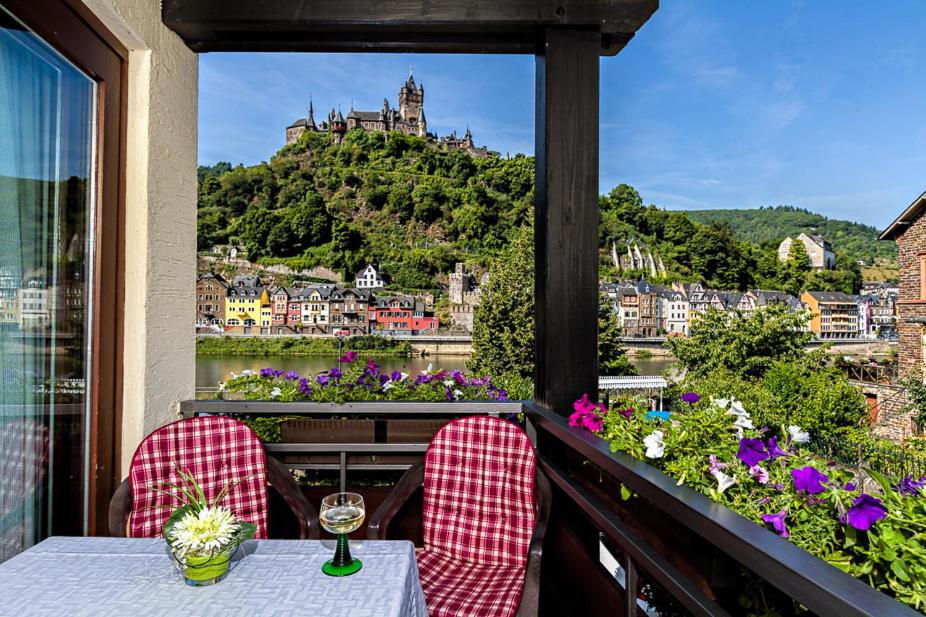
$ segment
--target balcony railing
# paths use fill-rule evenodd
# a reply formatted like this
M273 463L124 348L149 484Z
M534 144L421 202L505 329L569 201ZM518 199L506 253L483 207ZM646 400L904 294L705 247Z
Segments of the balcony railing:
M395 471L420 461L429 440L428 432L451 417L476 413L498 415L523 414L525 428L537 445L539 463L553 485L553 509L545 541L542 574L541 615L639 615L647 609L640 590L654 590L649 603L668 602L677 610L696 615L730 615L742 613L736 599L743 591L736 576L745 569L774 587L788 603L792 599L818 614L848 616L911 616L917 613L701 494L681 485L652 467L622 453L611 453L606 442L587 432L569 427L564 418L535 403L499 402L422 403L400 402L351 403L346 405L249 401L187 401L182 404L183 414L232 414L242 418L282 415L318 420L316 434L301 434L297 442L267 444L267 450L294 469L339 470L341 486L352 487L355 472ZM420 543L420 504L409 508L394 525L394 535ZM359 488L366 493L374 493L371 508L388 493L388 486ZM429 430L406 431L413 426L395 421L432 421ZM620 498L622 484L636 495L625 502ZM306 486L305 492L311 501L322 493Z

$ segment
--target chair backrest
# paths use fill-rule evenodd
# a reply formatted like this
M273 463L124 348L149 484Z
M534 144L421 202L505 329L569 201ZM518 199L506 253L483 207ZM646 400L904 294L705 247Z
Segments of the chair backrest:
M534 486L535 456L531 442L523 431L511 422L487 416L475 416L454 420L442 428L432 439L425 457L423 530L425 547L466 561L485 564L524 567L535 522Z
M228 417L212 416L185 419L160 427L145 438L136 450L130 466L129 477L133 503L127 531L129 537L143 538L160 537L163 525L178 502L170 496L152 489L181 483L176 468L193 473L210 502L230 481L238 483L220 504L229 508L234 516L257 525L256 538L267 538L267 485L266 456L259 438L247 425Z

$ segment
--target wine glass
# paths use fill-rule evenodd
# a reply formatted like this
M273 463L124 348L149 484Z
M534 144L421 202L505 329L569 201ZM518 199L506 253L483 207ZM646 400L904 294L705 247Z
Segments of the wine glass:
M326 574L332 576L345 576L353 574L361 569L362 565L360 560L352 558L349 548L348 539L348 534L361 526L365 516L365 509L363 497L356 493L336 493L324 497L322 501L319 515L320 523L324 529L337 535L337 543L334 557L323 565L322 571Z

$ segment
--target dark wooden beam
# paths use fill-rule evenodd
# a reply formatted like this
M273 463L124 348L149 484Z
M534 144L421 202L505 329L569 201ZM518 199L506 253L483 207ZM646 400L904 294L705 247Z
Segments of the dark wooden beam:
M162 21L196 51L332 51L508 53L534 53L543 42L543 30L548 27L588 28L599 32L599 54L615 54L649 18L658 6L658 0L510 0L491 2L476 0L306 0L299 2L288 0L162 0Z
M536 350L535 375L535 399L559 413L568 413L573 400L585 392L596 397L598 376L597 343L598 263L598 175L599 35L595 32L573 29L550 29L545 34L544 52L536 58L535 244Z

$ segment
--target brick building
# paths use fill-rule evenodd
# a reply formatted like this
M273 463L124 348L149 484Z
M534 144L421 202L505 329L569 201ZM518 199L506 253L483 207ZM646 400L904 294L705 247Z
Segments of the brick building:
M896 326L899 337L898 359L900 377L924 379L924 340L926 321L926 217L926 192L913 201L878 238L882 240L892 240L897 243L900 284L896 309L897 313ZM912 420L912 414L905 396L895 394L879 405L879 412L875 424L875 432L895 439L901 439L918 431Z

